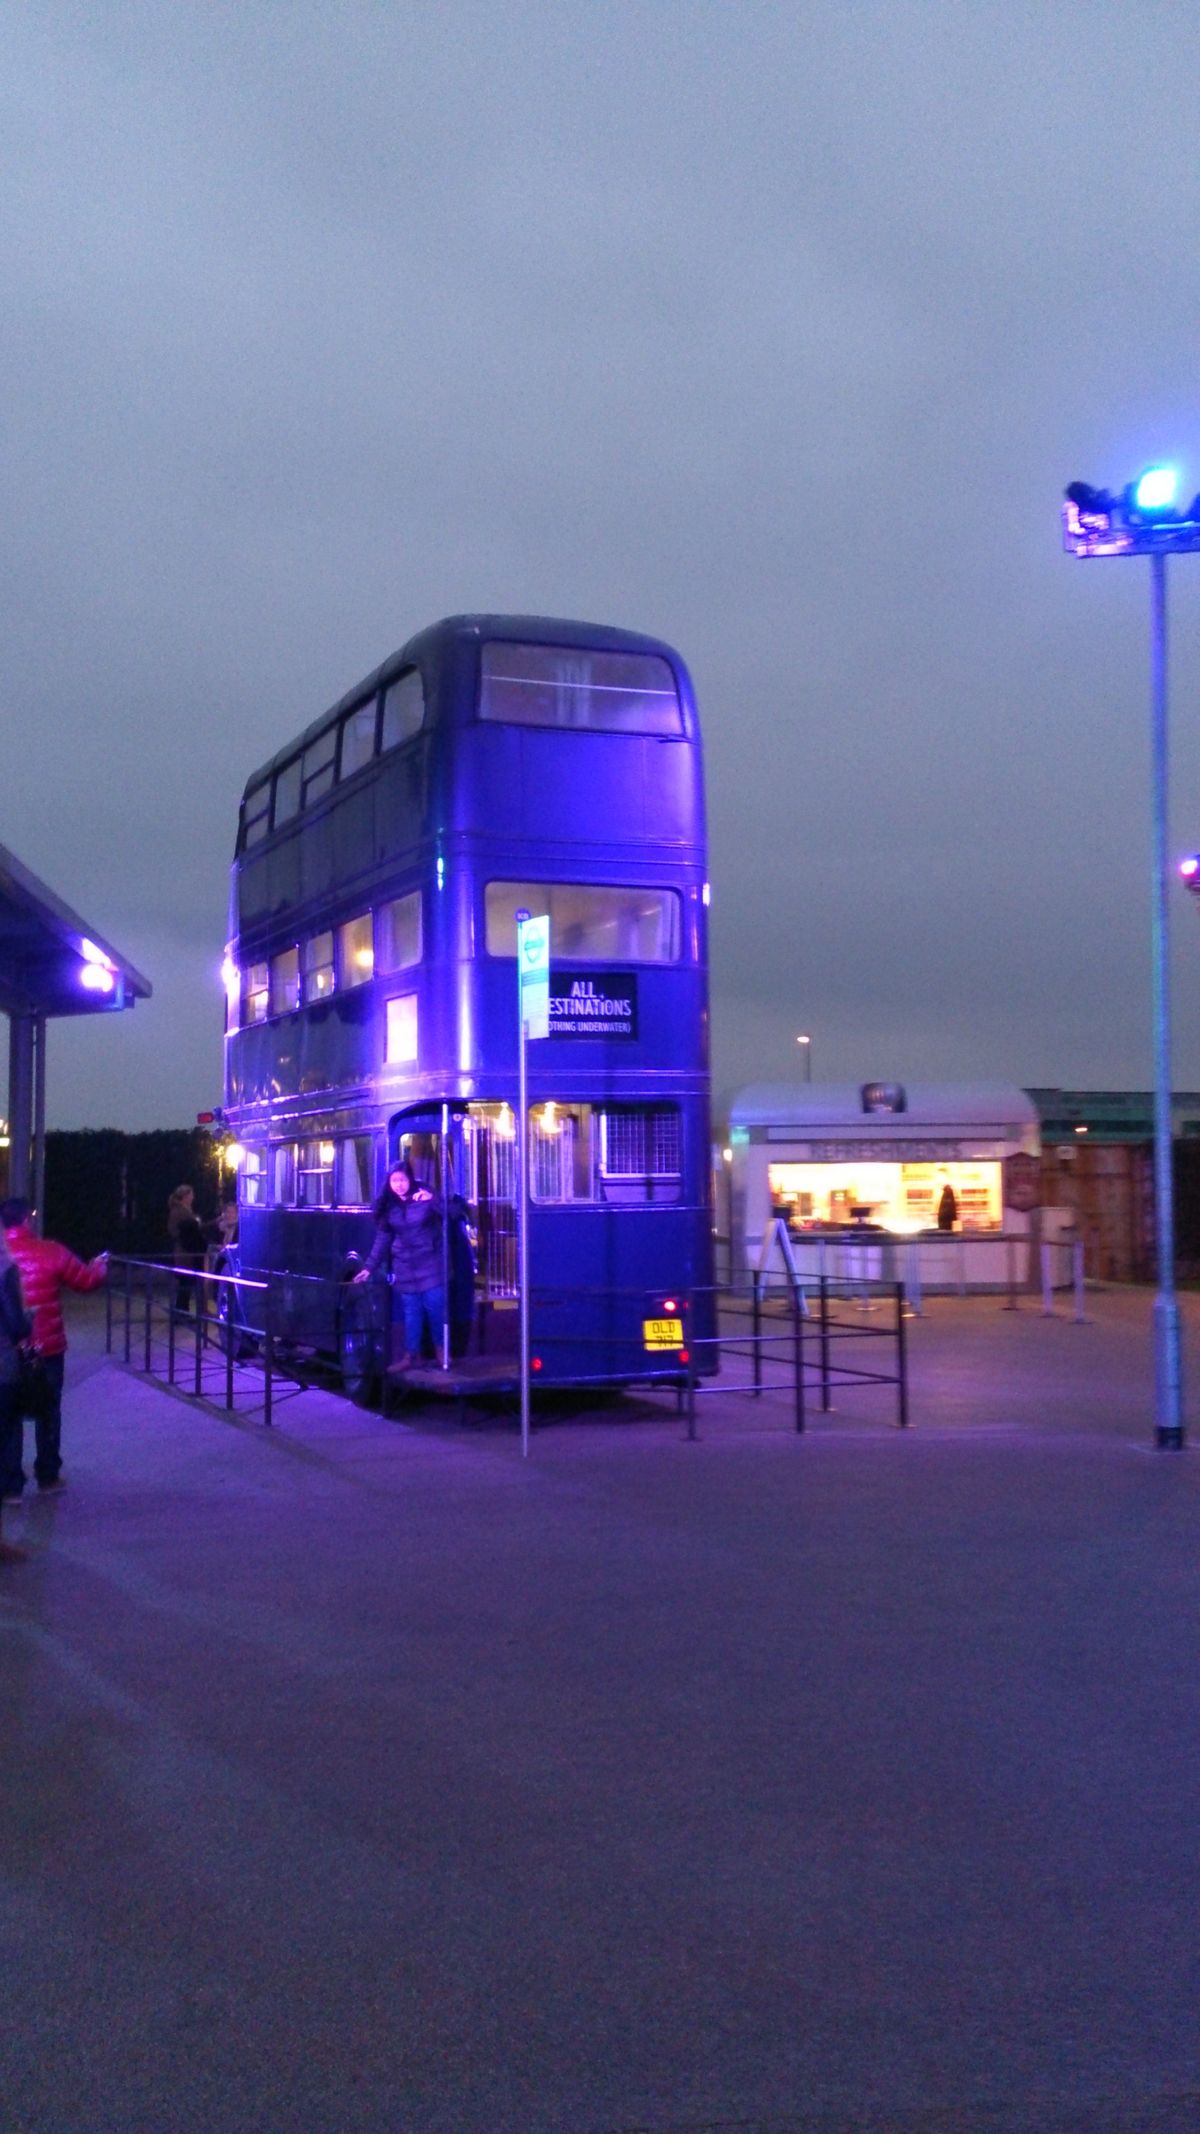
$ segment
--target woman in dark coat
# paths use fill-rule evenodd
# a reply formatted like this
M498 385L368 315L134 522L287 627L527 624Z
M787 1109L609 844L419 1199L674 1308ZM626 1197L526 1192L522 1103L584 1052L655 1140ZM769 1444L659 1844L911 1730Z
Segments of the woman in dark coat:
M0 1231L0 1494L6 1501L19 1500L24 1486L23 1455L23 1414L20 1383L20 1345L30 1337L32 1323L24 1308L17 1268ZM0 1563L23 1560L26 1551L0 1539Z
M443 1279L441 1211L430 1192L417 1184L407 1159L393 1167L375 1208L377 1235L366 1263L354 1280L361 1283L385 1265L392 1282L393 1368L404 1369L419 1361L426 1324L435 1349L441 1345L446 1303ZM397 1328L403 1324L403 1349L397 1354Z

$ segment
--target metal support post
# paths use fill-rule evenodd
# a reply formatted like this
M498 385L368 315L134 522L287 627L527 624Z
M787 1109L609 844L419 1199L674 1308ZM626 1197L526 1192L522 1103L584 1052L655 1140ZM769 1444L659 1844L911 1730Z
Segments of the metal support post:
M524 1016L519 1012L519 1078L517 1133L518 1203L518 1256L520 1371L520 1421L522 1458L528 1457L530 1434L529 1188L528 1153L527 1046Z
M898 1422L901 1429L908 1428L907 1344L904 1307L905 1301L903 1284L896 1284L896 1324L898 1391Z
M153 1268L148 1266L145 1273L144 1324L144 1356L143 1367L147 1376L151 1372L151 1334L153 1283Z
M822 1411L828 1413L831 1408L831 1383L828 1278L822 1274L819 1280L820 1302L820 1351L821 1367Z
M761 1352L762 1330L761 1297L761 1272L756 1269L752 1277L752 1335L753 1387L754 1397L760 1397L762 1390L762 1359Z
M803 1315L801 1309L801 1295L798 1284L794 1279L791 1285L792 1324L795 1385L794 1389L795 1427L797 1434L803 1434L805 1427L804 1357L803 1350Z
M1167 817L1167 627L1165 554L1151 554L1151 607L1153 846L1152 952L1155 1084L1154 1125L1155 1202L1158 1287L1154 1313L1156 1381L1156 1441L1162 1448L1181 1449L1184 1443L1180 1319L1175 1286L1172 1150Z

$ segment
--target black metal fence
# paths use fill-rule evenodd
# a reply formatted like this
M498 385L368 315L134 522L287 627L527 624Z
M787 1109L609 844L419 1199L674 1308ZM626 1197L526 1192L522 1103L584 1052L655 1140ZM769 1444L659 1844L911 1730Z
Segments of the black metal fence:
M106 1295L106 1346L128 1365L229 1410L260 1414L270 1427L279 1399L306 1385L378 1380L386 1391L391 1292L383 1282L360 1285L286 1273L243 1275L185 1270L158 1261L113 1257ZM691 1439L698 1437L698 1404L707 1397L782 1402L794 1431L803 1432L811 1412L830 1413L838 1396L868 1388L894 1395L895 1422L902 1429L909 1423L905 1285L823 1277L793 1281L756 1275L741 1289L704 1288L679 1293L683 1346L648 1358L645 1375L628 1369L628 1343L618 1372L611 1342L601 1335L585 1344L593 1359L572 1385L651 1384L673 1388ZM422 1371L417 1398L442 1390L465 1397L494 1390L472 1364ZM581 1315L604 1293L557 1290L535 1293L535 1306L549 1300L563 1312L574 1298ZM552 1361L555 1337L542 1331L537 1344L543 1358ZM562 1333L579 1356L579 1332ZM512 1392L512 1356L502 1380Z
M127 1364L199 1398L210 1399L232 1411L261 1412L263 1422L270 1427L278 1400L311 1383L339 1383L347 1346L365 1337L374 1342L381 1338L390 1301L388 1290L286 1273L250 1275L183 1269L158 1261L112 1255L106 1292L106 1347Z

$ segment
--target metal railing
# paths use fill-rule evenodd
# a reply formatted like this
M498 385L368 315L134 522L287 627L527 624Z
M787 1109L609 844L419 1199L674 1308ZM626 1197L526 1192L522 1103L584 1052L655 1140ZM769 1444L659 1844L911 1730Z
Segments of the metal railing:
M1027 1233L969 1231L911 1237L857 1229L793 1233L782 1218L774 1218L763 1234L756 1261L757 1270L770 1277L796 1280L807 1294L822 1278L839 1287L848 1279L889 1292L897 1281L902 1282L913 1314L922 1316L926 1294L1001 1295L1004 1309L1018 1309L1022 1295L1039 1296L1044 1315L1055 1315L1054 1293L1068 1291L1073 1295L1075 1319L1084 1321L1084 1243L1075 1231L1044 1241Z
M283 1387L290 1395L317 1381L329 1383L330 1366L339 1357L350 1285L325 1278L282 1274L241 1275L179 1268L168 1263L112 1254L106 1291L106 1348L134 1369L231 1410L261 1408L263 1422L270 1428ZM366 1325L383 1327L390 1295L371 1284L355 1291L355 1317Z
M894 1388L898 1426L909 1424L904 1285L891 1284L881 1313L878 1284L820 1278L811 1299L798 1279L781 1287L758 1273L741 1291L707 1286L677 1293L684 1342L680 1351L640 1351L633 1334L585 1330L623 1302L629 1327L662 1311L659 1292L555 1288L533 1292L539 1355L555 1388L611 1385L673 1387L691 1439L696 1439L698 1402L715 1393L757 1401L782 1394L796 1432L803 1432L812 1405L829 1414L836 1393L853 1388ZM335 1384L349 1313L356 1328L379 1341L380 1377L386 1380L391 1291L385 1283L353 1284L284 1273L247 1276L179 1269L167 1263L113 1255L106 1293L106 1348L129 1366L234 1413L260 1411L269 1428L284 1386L290 1395L313 1383ZM570 1347L571 1377L555 1381L552 1360ZM880 1360L863 1360L863 1343L873 1348Z
M712 1336L689 1339L685 1393L689 1438L696 1438L696 1401L709 1394L744 1395L755 1401L774 1391L789 1399L795 1432L803 1434L813 1398L824 1415L833 1410L835 1392L867 1388L895 1389L897 1427L909 1427L906 1303L903 1283L881 1285L819 1276L811 1297L799 1279L773 1286L756 1270L746 1289L713 1292L724 1327ZM876 1364L859 1360L864 1343L884 1352ZM726 1366L740 1362L749 1366L748 1376L731 1377ZM887 1308L873 1324L861 1315L878 1309L881 1298ZM710 1359L720 1376L706 1382L703 1365Z

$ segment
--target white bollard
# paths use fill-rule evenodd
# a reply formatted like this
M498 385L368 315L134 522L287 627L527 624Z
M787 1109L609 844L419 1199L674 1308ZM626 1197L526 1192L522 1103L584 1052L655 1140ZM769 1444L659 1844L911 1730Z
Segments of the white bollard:
M1042 1292L1042 1316L1053 1316L1054 1310L1051 1271L1051 1244L1044 1240L1040 1247Z

